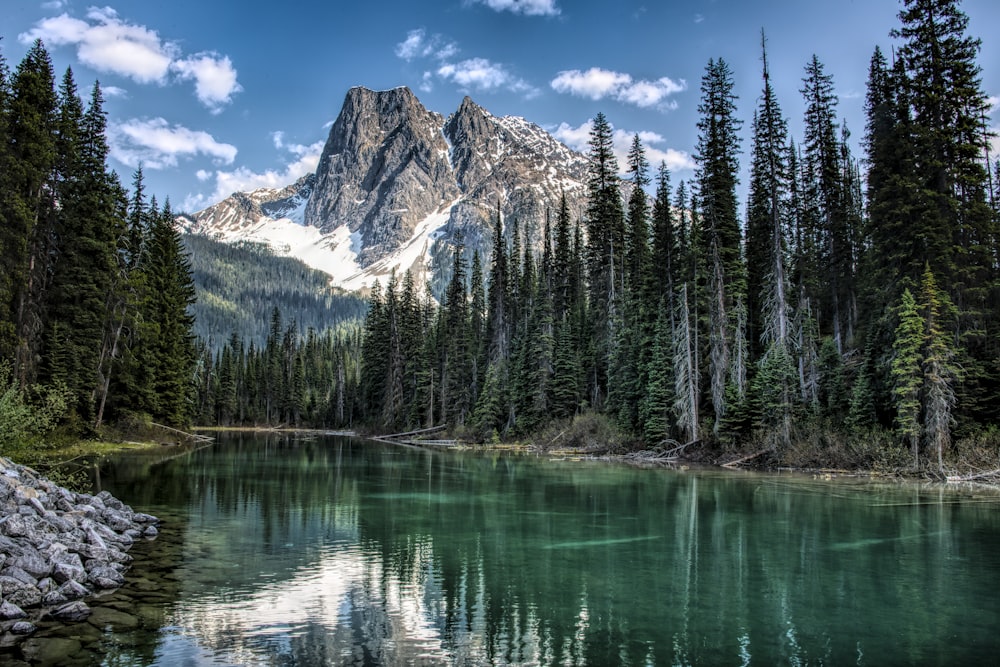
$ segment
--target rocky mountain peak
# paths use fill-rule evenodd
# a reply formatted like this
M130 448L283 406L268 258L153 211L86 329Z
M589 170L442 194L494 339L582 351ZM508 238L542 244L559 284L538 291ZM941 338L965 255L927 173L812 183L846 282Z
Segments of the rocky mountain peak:
M556 211L564 193L574 219L583 212L588 159L564 146L538 126L520 117L496 117L467 97L448 119L425 108L408 87L377 91L358 86L347 91L342 108L330 131L315 174L287 189L239 193L194 215L183 227L232 242L246 239L266 243L282 254L291 254L330 274L335 284L349 290L370 286L373 279L413 269L418 280L429 278L435 288L442 286L452 265L452 253L460 240L470 257L475 249L488 262L493 222L498 207L510 230L515 220L525 245L539 244L546 215Z
M388 249L395 249L412 235L418 223L441 208L442 204L456 199L459 194L449 161L448 147L440 130L444 119L438 114L428 111L407 87L378 92L356 86L347 93L343 107L331 130L316 171L316 186L305 212L305 223L327 233L343 225L362 236L362 244L357 257L362 266L372 264Z

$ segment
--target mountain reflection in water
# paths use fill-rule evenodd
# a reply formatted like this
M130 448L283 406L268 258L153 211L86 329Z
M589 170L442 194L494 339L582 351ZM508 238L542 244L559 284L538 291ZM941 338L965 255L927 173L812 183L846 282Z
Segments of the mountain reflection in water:
M155 607L135 631L106 631L100 643L84 646L95 664L384 665L582 664L590 665L827 663L831 664L964 663L985 660L999 649L1000 601L989 585L1000 573L1000 516L995 496L933 487L838 483L783 476L638 469L594 462L552 462L528 456L416 450L339 437L305 438L225 434L216 445L159 463L123 455L101 468L101 483L132 506L169 519L159 540L141 546L125 594L135 606ZM145 599L142 588L158 588L159 597Z

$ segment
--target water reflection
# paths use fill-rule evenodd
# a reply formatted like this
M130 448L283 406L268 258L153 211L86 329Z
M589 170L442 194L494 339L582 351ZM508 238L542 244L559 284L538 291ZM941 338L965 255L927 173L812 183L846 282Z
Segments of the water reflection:
M169 596L147 599L133 589L134 604L159 607L163 622L143 621L154 652L108 641L102 657L106 664L424 665L539 664L597 665L826 663L830 664L967 663L995 655L1000 604L988 586L1000 573L1000 523L994 498L955 497L941 488L852 486L801 479L641 470L590 463L555 463L524 458L402 449L346 439L234 438L153 466L122 459L102 471L103 484L131 504L174 517L170 530L150 549L150 564L138 559L134 577L173 583ZM161 551L174 554L171 564L151 569Z

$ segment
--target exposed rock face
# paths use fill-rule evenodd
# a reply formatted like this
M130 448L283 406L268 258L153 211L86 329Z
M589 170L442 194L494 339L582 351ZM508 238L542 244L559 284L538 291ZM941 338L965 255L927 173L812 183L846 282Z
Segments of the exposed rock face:
M408 88L374 91L358 87L350 90L329 135L313 180L300 182L283 191L259 190L248 194L238 193L182 222L189 232L211 234L230 242L251 238L264 240L282 253L283 238L292 236L284 217L317 233L308 245L287 243L288 254L301 253L301 260L334 276L334 284L353 291L387 274L391 269L423 271L433 270L433 283L441 285L451 264L451 251L460 239L469 255L477 248L485 261L489 259L493 220L498 208L506 221L515 221L527 244L539 244L546 214L557 214L560 197L565 193L574 221L583 212L588 159L566 147L538 126L518 117L495 117L467 97L448 119L426 109ZM298 210L288 202L302 203L308 192L308 203ZM273 221L270 235L261 229L271 225Z
M308 174L290 185L280 189L262 188L249 193L237 192L224 200L199 212L193 219L183 216L179 219L182 227L188 232L215 235L237 232L263 219L289 218L302 225L304 209L312 193L315 182L315 174Z
M124 582L124 574L132 560L126 552L136 540L155 535L156 517L135 512L105 491L95 495L74 493L39 476L32 470L0 457L0 610L0 628L22 633L29 631L30 624L24 624L15 629L8 622L27 617L24 610L41 605L59 608L52 612L56 618L75 620L90 614L86 604L78 600L98 590L120 587Z
M556 216L561 195L565 193L572 212L578 215L582 209L588 162L585 157L569 149L539 127L519 117L495 117L466 97L455 114L450 117L443 130L453 147L452 160L455 177L464 196L452 211L452 227L462 231L467 243L486 251L492 231L491 221L499 208L503 218L517 221L521 234L527 234L528 242L539 243L547 211Z
M316 187L305 211L305 223L327 232L345 224L354 232L361 232L363 241L357 261L364 267L377 260L386 249L394 249L412 235L418 223L457 197L459 193L449 162L449 148L441 132L443 120L439 114L428 111L407 87L378 92L359 87L349 90L340 114L332 127L316 172Z

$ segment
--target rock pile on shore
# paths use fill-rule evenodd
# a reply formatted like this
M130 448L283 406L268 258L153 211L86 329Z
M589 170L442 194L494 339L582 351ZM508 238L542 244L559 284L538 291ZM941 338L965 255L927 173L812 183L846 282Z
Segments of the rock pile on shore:
M0 456L0 630L29 635L34 629L27 610L36 620L44 613L65 621L81 621L91 613L83 598L96 592L121 586L132 558L126 553L135 541L156 536L158 519L135 511L104 490L96 495L75 493L53 483L32 470Z

